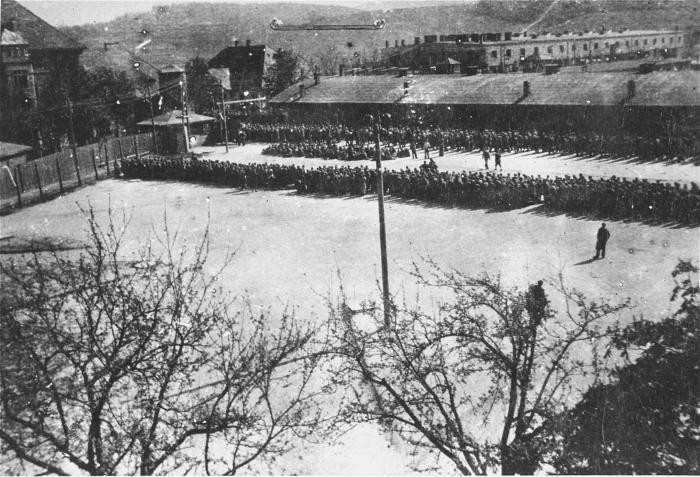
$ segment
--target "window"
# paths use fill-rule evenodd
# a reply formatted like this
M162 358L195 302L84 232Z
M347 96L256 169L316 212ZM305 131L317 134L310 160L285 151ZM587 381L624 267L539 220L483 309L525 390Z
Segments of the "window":
M498 56L498 51L496 50L492 50L491 53L491 57L493 58L497 58Z
M679 44L682 43L682 38L680 35L678 38L678 42Z
M28 77L26 73L22 72L12 74L12 79L14 88L19 89L24 89L28 87Z
M547 53L552 54L553 52L553 48L552 46L548 46L547 49Z
M526 56L526 50L525 48L521 48L520 51L520 56Z
M662 37L661 39L661 43L664 44L665 44L665 38Z
M639 46L639 40L635 40L635 46Z
M605 42L605 48L608 49L609 47L609 43L607 42Z
M534 47L534 53L535 55L539 55L539 47Z
M654 44L652 45L656 45L657 44L657 40L658 39L654 38L652 43Z
M644 46L648 45L648 40L646 39L643 40L643 45L646 45Z
M597 43L598 42L594 43L594 49L598 49L599 48L599 44Z
M574 51L575 52L577 48L577 45L575 44L573 44L571 48L573 52Z
M674 43L674 39L675 38L671 37L669 38L670 44L673 44Z
M583 50L586 51L588 50L588 45L584 43L583 46Z
M505 56L510 58L512 54L511 49L507 49L506 51L505 49Z
M629 44L629 40L626 40L625 42L625 46L627 47L631 46Z
M565 49L564 45L559 45L559 49L560 53L564 53L565 51Z

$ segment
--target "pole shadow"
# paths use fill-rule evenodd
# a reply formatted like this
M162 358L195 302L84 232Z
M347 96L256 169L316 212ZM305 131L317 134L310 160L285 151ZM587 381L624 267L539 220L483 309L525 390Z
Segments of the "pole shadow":
M602 259L599 259L594 257L587 260L582 261L574 264L574 266L580 266L589 264Z

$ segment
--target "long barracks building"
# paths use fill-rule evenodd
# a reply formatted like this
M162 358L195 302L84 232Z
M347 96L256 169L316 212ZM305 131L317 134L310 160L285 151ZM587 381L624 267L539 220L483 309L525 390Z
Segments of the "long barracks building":
M561 65L582 64L588 61L629 59L646 57L657 58L677 57L685 46L684 33L678 29L662 31L633 31L629 30L573 33L569 32L534 34L509 32L480 34L429 35L414 38L412 43L397 39L392 47L388 40L382 52L383 62L389 66L411 68L415 70L431 70L440 72L441 67L448 67L450 73L465 72L469 68L480 68L495 72L504 72L535 68L538 64L555 63Z
M546 128L552 130L594 130L604 133L626 130L641 134L661 129L669 133L700 134L700 71L658 72L638 74L632 72L543 74L539 73L464 76L460 75L416 75L403 77L383 75L322 77L293 85L269 101L269 105L291 120L341 121L348 123L361 122L367 113L388 112L397 121L409 125L418 122L453 124L479 129L493 127L512 129Z

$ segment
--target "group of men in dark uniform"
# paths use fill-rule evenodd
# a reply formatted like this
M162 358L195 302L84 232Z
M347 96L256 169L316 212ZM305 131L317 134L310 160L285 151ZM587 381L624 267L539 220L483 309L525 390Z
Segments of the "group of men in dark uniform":
M553 178L520 174L498 174L479 172L439 172L437 167L427 164L419 169L385 170L384 175L385 193L396 197L461 206L494 208L504 210L519 208L543 202L546 211L572 213L593 216L695 225L700 224L700 190L695 182L690 186L641 180L597 179L580 175ZM187 181L210 182L236 187L254 189L279 189L295 187L299 193L319 193L337 195L360 195L376 192L376 172L374 168L345 166L308 168L296 165L262 164L245 164L184 158L176 159L141 156L124 160L122 167L125 176L149 179L174 179Z
M286 157L299 157L343 160L344 161L366 160L375 158L376 152L375 146L368 144L361 145L357 144L340 145L333 143L314 141L306 141L299 143L274 143L266 147L262 150L262 154L267 155ZM382 147L382 160L390 160L399 157L408 157L409 153L407 149L403 148L396 149L393 145L387 144Z
M449 150L468 151L483 149L504 152L518 152L529 151L578 155L583 156L607 155L613 157L637 157L649 160L682 160L689 159L700 160L700 137L696 134L688 133L681 136L652 135L646 136L621 133L607 135L589 131L574 131L562 133L533 128L518 130L471 129L425 125L414 127L397 124L380 127L382 142L413 151L422 147L426 142L441 152ZM305 142L338 144L345 141L346 145L362 145L374 142L375 134L370 125L351 126L327 122L303 124L252 122L242 126L251 141L292 144Z

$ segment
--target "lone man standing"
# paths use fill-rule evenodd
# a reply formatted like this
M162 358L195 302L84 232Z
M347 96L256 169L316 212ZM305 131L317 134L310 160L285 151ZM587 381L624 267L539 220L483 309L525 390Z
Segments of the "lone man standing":
M602 223L601 227L597 230L596 252L595 259L598 259L602 251L602 257L599 258L605 258L606 244L611 235L609 231L606 227L606 223Z
M482 157L484 161L484 165L485 169L489 169L488 163L490 156L489 152L485 149L482 148Z

